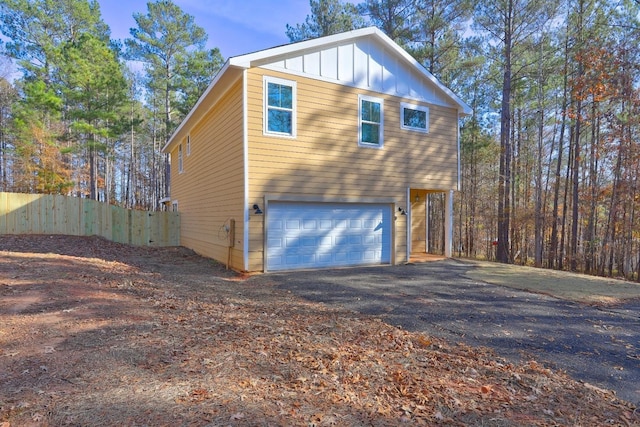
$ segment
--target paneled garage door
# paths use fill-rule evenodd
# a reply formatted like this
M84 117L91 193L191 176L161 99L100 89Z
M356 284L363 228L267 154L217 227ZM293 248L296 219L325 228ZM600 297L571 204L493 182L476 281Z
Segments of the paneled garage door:
M391 206L386 204L347 204L276 202L269 202L267 224L267 271L391 263Z

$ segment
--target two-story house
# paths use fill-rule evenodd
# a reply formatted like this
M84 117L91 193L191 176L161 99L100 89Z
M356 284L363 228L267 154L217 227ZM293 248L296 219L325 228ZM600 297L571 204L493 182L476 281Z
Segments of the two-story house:
M445 255L451 256L453 191L457 189L459 177L459 118L470 113L471 109L380 30L372 27L273 48L229 59L162 150L171 154L171 202L181 214L181 244L241 271L266 271L378 264L397 264L407 262L412 251L424 251L426 228L426 195L432 191L446 194Z

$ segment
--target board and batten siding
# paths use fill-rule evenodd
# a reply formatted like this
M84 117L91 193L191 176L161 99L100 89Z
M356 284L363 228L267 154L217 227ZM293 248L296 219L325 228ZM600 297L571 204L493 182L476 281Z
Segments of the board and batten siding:
M242 81L240 78L225 94L199 121L187 131L190 138L190 155L185 154L186 137L182 140L183 150L183 173L178 172L178 146L171 151L171 178L172 194L181 215L181 244L192 249L200 254L226 263L229 256L229 241L226 227L235 219L235 240L230 255L230 266L239 270L244 270L243 242L244 224L244 172L243 149L243 104Z
M339 201L371 200L388 201L406 209L406 191L408 187L436 191L457 189L457 141L458 113L456 109L433 105L320 80L253 67L247 72L249 153L249 200L262 202L269 193L294 200ZM289 138L263 135L263 75L297 81L297 137ZM384 147L380 149L358 146L358 125L359 93L384 99ZM430 124L428 134L400 129L400 102L408 102L429 107ZM394 238L396 263L406 261L406 217L396 213ZM249 253L252 267L262 262L263 240L251 229Z

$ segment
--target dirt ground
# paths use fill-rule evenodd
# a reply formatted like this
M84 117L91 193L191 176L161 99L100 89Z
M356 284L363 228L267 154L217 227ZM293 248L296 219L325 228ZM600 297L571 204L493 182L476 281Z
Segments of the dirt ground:
M261 280L259 285L183 248L145 248L122 245L95 238L60 236L5 236L0 236L0 426L127 425L217 426L238 425L265 426L296 425L304 426L463 425L506 426L541 425L640 425L638 409L608 391L574 381L561 372L551 371L532 360L521 364L509 364L487 349L469 347L398 329L375 318L302 300Z

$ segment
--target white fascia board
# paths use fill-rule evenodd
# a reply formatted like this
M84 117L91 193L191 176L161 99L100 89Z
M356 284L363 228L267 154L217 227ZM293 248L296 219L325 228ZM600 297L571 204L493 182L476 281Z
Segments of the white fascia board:
M286 56L290 54L312 49L323 46L359 37L375 34L380 31L374 27L368 27L337 34L284 45L248 54L230 58L231 64L240 67L248 68L261 65L265 62L269 62L280 56Z

